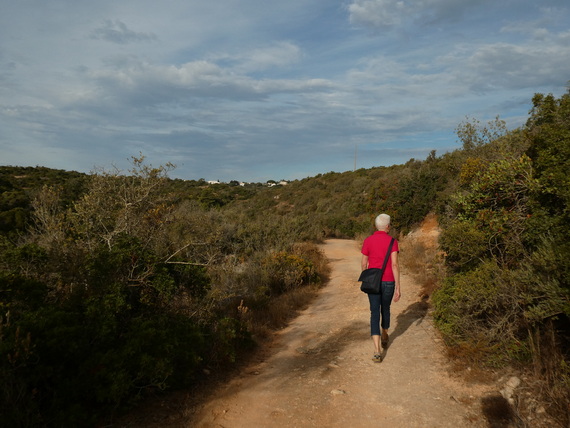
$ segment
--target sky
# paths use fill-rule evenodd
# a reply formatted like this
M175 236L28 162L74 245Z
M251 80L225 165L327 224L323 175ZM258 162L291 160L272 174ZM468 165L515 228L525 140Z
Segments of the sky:
M409 159L424 159L434 149L438 155L461 147L454 131L461 122L476 119L484 123L500 116L511 130L525 123L534 93L565 94L570 78L570 4L565 0L291 0L274 2L266 0L18 0L0 0L0 165L38 166L89 173L101 168L128 171L131 157L142 154L151 166L175 163L171 178L254 182L301 179L323 173L406 163Z

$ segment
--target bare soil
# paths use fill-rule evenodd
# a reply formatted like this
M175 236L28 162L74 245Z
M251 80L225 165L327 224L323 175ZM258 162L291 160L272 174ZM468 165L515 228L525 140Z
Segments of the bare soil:
M442 344L431 320L428 304L420 298L421 292L410 275L402 275L402 299L392 305L392 325L389 345L382 363L372 362L373 347L369 334L369 312L367 296L359 290L360 255L358 244L351 240L329 240L322 247L332 266L331 282L322 289L315 301L284 329L277 333L277 338L267 358L246 368L235 378L219 388L183 421L177 417L171 426L207 428L254 427L438 427L489 427L481 406L482 400L489 392L490 386L480 383L469 383L452 375L443 353Z

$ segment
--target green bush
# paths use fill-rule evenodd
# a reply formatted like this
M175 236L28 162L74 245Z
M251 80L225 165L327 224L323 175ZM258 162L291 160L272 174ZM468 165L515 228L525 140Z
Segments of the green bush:
M312 283L317 282L319 277L317 272L312 263L308 260L299 255L285 252L277 252L269 255L263 262L266 276L263 280L267 285L272 295L276 296L287 291Z
M526 339L527 332L521 308L525 303L517 282L510 280L496 263L490 260L467 272L456 274L445 279L440 288L435 291L433 298L435 309L434 318L446 341L452 347L467 347L471 349L471 355L465 355L471 359L494 366L507 364L511 361L529 358L529 345Z
M453 222L447 227L443 229L439 239L440 245L446 256L445 260L448 266L455 272L463 272L471 270L477 267L485 257L487 253L487 249L488 237L485 230L481 228L473 221L465 221L461 222Z
M216 365L230 363L235 363L237 358L241 351L252 349L254 342L250 332L244 322L237 317L222 316L210 327L209 340L210 347L209 354L210 358L209 365Z
M108 299L88 299L84 309L74 306L45 306L38 310L21 313L18 320L4 320L2 328L2 355L13 356L0 364L0 371L12 389L5 392L13 402L17 398L22 403L33 403L42 418L51 426L91 425L117 407L132 404L133 400L153 390L185 386L193 379L205 353L204 335L191 319L183 315L152 313L131 317L126 307L108 304ZM21 408L12 410L20 414L25 412Z
M460 170L460 183L445 212L441 240L450 274L434 296L436 321L448 343L463 357L478 358L493 366L523 362L536 373L535 381L541 385L541 391L551 391L542 399L557 403L551 408L563 425L568 423L567 407L558 403L568 403L568 362L570 358L570 252L568 172L570 165L570 92L558 99L538 94L533 98L533 109L525 128L487 141L478 137L476 127L466 127L463 134L467 161Z

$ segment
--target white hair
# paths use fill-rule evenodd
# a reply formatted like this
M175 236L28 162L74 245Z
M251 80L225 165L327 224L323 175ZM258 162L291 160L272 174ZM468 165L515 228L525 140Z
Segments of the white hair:
M376 217L375 221L375 225L378 230L386 230L386 228L390 225L390 221L391 219L389 215L385 214L380 214Z

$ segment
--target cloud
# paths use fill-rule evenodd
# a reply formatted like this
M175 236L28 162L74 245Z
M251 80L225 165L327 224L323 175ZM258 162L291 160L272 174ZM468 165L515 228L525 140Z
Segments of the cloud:
M266 70L276 68L287 68L299 62L302 57L302 53L300 47L288 41L279 41L266 46L243 51L238 53L209 55L209 60L230 65L239 73L247 73L251 72L255 73Z
M355 0L348 8L350 15L350 23L355 24L368 25L377 28L389 28L400 24L405 17L405 13L408 8L404 1L398 0Z
M109 42L123 45L130 43L153 42L158 40L158 38L155 34L151 33L136 32L129 29L126 24L118 20L106 20L103 25L95 29L91 33L91 37L94 39L104 40Z
M188 62L178 66L148 63L134 58L123 59L113 63L118 66L86 71L85 77L96 83L98 90L94 95L100 99L112 98L130 103L136 102L139 107L169 103L183 104L191 104L195 98L211 98L240 101L262 100L276 94L322 91L327 90L334 85L325 79L256 79L240 72L240 65L234 69L222 67L212 62L203 60Z
M459 51L454 52L446 61L464 65L453 68L453 73L456 84L464 85L476 93L485 93L499 89L504 90L534 88L541 85L550 85L554 86L568 78L567 66L567 58L570 58L570 46L566 44L558 44L554 43L544 46L540 43L535 44L517 45L506 43L495 43L478 46L466 54Z
M405 0L354 0L348 7L350 22L355 25L362 25L372 27L376 29L389 29L399 26L407 26L413 24L430 24L448 22L459 19L466 14L468 10L473 10L490 1L491 0L471 0L467 2L459 2L455 0L419 0L415 1Z

